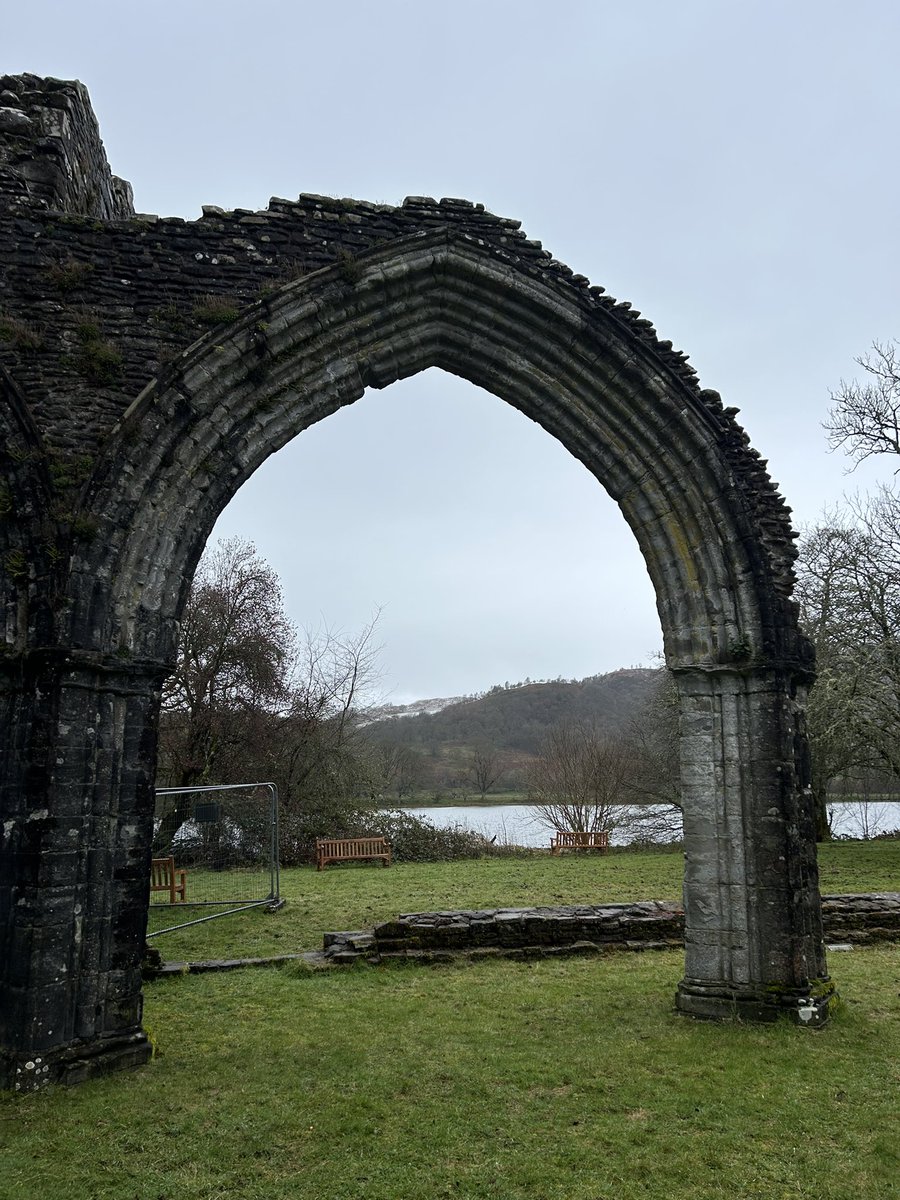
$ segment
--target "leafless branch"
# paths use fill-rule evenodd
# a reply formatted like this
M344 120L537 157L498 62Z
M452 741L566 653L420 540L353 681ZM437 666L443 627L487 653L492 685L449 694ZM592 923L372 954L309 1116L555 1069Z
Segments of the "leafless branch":
M885 454L900 455L900 365L897 341L884 344L874 343L872 352L856 360L868 378L865 382L842 382L838 390L831 394L832 406L824 426L832 448L844 448L855 466L873 456Z

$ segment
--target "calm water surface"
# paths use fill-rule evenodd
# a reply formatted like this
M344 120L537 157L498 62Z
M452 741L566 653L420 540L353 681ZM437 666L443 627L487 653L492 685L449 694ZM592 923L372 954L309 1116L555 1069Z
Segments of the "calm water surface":
M439 828L457 826L473 830L499 842L530 847L549 847L551 831L537 820L531 806L519 804L506 805L408 808L404 810L423 818ZM838 835L858 838L900 828L900 801L871 801L867 803L851 801L834 803L829 808L832 831ZM614 833L611 839L614 844L621 844L628 838Z
M480 833L489 838L496 837L497 842L530 847L542 847L549 848L552 831L548 826L538 821L531 806L519 804L506 805L409 808L405 810L428 821L438 828L445 828L457 826ZM621 844L629 839L614 832L610 839L613 844Z
M847 801L837 802L829 806L828 810L832 831L834 835L858 838L869 838L881 833L900 829L900 801Z

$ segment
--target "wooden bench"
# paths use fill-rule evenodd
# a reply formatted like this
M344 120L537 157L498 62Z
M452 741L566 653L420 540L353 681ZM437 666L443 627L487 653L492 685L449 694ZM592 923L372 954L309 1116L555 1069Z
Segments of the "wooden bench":
M596 850L602 853L606 853L609 846L609 834L607 830L583 832L579 831L566 831L556 830L556 834L551 840L550 850L552 854L559 854L563 849L578 850Z
M316 839L316 860L317 870L321 870L328 863L354 860L381 859L386 867L390 865L391 855L390 844L384 837L358 837L354 838L326 839Z
M176 869L174 857L151 859L151 892L168 892L170 903L175 904L177 899L182 902L186 902L186 869Z

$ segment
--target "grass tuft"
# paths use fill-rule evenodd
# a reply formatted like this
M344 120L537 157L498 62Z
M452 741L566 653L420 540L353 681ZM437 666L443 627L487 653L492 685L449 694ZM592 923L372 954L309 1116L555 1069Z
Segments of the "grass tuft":
M0 342L5 343L20 351L37 351L43 348L43 338L40 332L20 319L6 314L0 314Z
M202 324L213 326L221 324L227 324L238 318L240 311L240 305L238 301L229 297L214 295L206 295L199 300L192 310L192 317Z

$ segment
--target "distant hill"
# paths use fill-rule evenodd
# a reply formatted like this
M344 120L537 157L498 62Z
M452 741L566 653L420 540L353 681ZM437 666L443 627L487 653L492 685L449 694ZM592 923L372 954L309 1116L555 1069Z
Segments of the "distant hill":
M436 713L451 705L462 703L474 697L463 697L458 696L447 698L432 698L415 701L399 705L385 704L367 711L363 725L369 725L378 722L421 715L428 715Z
M432 700L419 702L424 711L409 713L415 706L380 709L366 731L371 737L437 755L452 747L471 747L481 744L526 757L536 754L548 730L558 723L580 721L618 727L647 702L662 675L662 669L632 668L586 678L580 681L556 681L496 686L483 696L453 701Z

